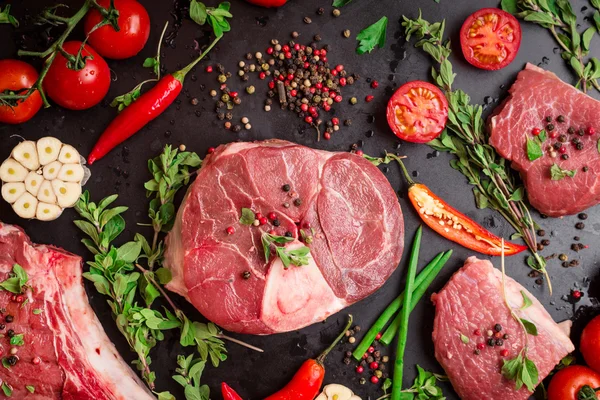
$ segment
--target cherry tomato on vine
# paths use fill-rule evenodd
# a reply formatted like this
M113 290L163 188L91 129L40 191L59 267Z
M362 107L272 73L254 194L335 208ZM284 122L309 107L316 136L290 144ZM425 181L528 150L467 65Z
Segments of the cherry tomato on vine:
M288 0L245 0L249 3L263 7L270 8L275 8L283 6L287 1Z
M398 89L389 100L387 108L387 119L389 125L397 137L410 142L419 143L426 143L436 138L443 130L447 121L448 113L448 101L440 89L430 83L421 81L413 81L405 84Z
M91 46L85 45L80 57L93 57L85 59L85 65L79 70L72 69L69 62L62 54L58 53L52 63L43 82L44 89L49 97L59 105L65 108L75 110L82 110L92 107L100 102L108 92L111 80L109 67L106 62ZM78 41L64 42L63 48L69 54L76 56L82 43Z
M517 55L521 40L521 26L514 16L502 10L495 8L484 8L470 15L463 24L460 33L462 51L467 61L474 66L486 70L497 70L503 68L511 63Z
M105 25L91 32L94 27L104 19L99 11L95 9L90 10L86 16L84 22L84 31L89 37L88 42L98 53L107 58L112 59L125 59L136 55L142 50L148 39L150 32L150 18L145 8L137 0L114 0L114 8L119 11L118 22L120 30L116 32L112 25ZM98 4L105 8L109 8L110 0L98 0Z
M19 60L6 59L0 61L0 92L4 92L18 94L25 94L21 89L28 89L34 85L38 77L38 73L31 65ZM10 106L6 105L0 106L0 123L13 124L19 124L28 121L38 112L42 105L42 100L39 92L37 90L24 100L18 100L15 105Z
M589 367L599 373L600 373L600 315L597 316L585 327L580 340L580 350L585 360Z
M600 387L600 375L587 367L577 365L573 365L559 371L553 376L548 388L548 400L579 400L579 394L585 386L594 389Z

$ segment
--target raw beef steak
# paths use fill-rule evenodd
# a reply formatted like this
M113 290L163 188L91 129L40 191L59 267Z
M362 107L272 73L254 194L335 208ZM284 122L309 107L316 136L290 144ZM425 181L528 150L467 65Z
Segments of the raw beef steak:
M578 213L600 202L600 154L598 150L598 144L600 129L600 102L584 94L572 86L562 81L554 74L527 63L526 68L519 73L516 81L509 91L510 95L506 101L495 110L490 122L491 137L490 142L502 156L512 162L512 167L519 171L524 181L530 203L543 214L556 217ZM545 129L550 123L555 129L548 132L548 138L542 145L543 156L533 161L529 159L526 148L527 138L533 140L533 128ZM567 176L558 180L552 180L550 169L554 163L562 169L575 171L575 177ZM559 149L551 150L553 145L563 146L566 151L566 161ZM559 116L564 116L564 123L557 120ZM545 121L548 116L552 121Z
M367 160L352 154L320 151L280 140L250 143L237 143L221 146L205 160L178 213L175 226L168 237L165 265L172 270L173 278L168 288L184 296L207 318L230 331L254 334L270 334L298 329L322 320L345 307L368 296L380 287L398 266L403 248L403 218L396 194L383 174ZM306 242L302 235L311 236L309 265L284 267L280 259L273 257L266 263L261 238L261 231L272 231L278 236L291 235L294 241L286 245L288 250L300 247ZM273 212L280 223L257 226L239 224L242 208L248 208L265 216ZM229 227L235 229L233 234L226 233Z
M11 347L18 349L16 364L8 368L0 368L0 380L12 388L12 399L108 400L155 399L121 357L104 332L101 325L90 306L82 284L82 266L80 257L50 246L34 245L20 228L0 223L0 281L6 281L16 264L20 265L28 275L27 286L31 288L24 296L27 301L21 303L11 300L12 294L6 290L0 291L0 304L3 312L0 348L4 364L8 362ZM20 338L22 334L22 345L11 346L9 336Z
M446 372L455 390L463 400L488 400L501 398L515 400L526 400L532 394L524 387L516 391L514 381L508 381L501 373L503 361L516 357L524 346L525 340L524 334L520 326L511 316L502 296L502 273L493 267L489 261L471 257L466 260L465 264L450 280L440 292L431 296L436 308L433 335L436 358ZM561 359L574 350L574 346L561 326L555 323L537 299L522 286L510 277L506 277L506 295L509 303L519 317L530 321L537 326L538 336L528 335L529 345L528 357L535 363L539 372L539 381L545 378ZM501 333L510 335L501 346L488 347L486 331L494 330L496 323L502 326ZM524 310L519 310L524 302L521 291L534 303ZM473 354L479 343L486 343L479 355ZM509 354L504 357L500 354L505 348ZM461 334L469 339L467 344ZM478 336L475 331L481 332Z

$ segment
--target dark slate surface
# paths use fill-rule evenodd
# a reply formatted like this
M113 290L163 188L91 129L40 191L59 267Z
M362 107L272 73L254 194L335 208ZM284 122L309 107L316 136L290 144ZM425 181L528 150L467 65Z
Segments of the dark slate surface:
M496 212L475 209L471 189L461 174L450 168L448 155L433 156L428 146L402 143L392 135L385 121L385 104L392 91L406 81L429 78L430 61L421 51L404 42L399 22L403 14L415 17L420 7L428 20L447 19L448 32L456 44L459 27L469 14L483 6L497 6L494 0L442 0L438 5L434 1L356 0L342 10L341 18L333 19L329 1L293 0L281 10L265 10L234 0L232 30L211 54L211 63L220 62L235 74L237 63L246 52L265 51L270 39L288 40L293 29L300 32L299 42L309 43L314 34L319 34L333 47L328 56L331 64L343 63L349 71L381 81L380 89L372 90L364 80L344 91L346 99L355 94L361 101L354 108L345 101L336 107L336 115L354 120L350 128L344 128L329 141L317 142L313 131L304 129L300 120L290 113L276 109L267 115L262 109L263 95L242 96L244 103L234 111L236 120L248 115L254 129L236 134L225 130L215 116L209 90L217 87L216 75L203 73L204 61L188 80L177 104L127 142L128 156L123 145L92 167L92 177L86 187L95 199L117 192L121 203L131 207L126 216L128 227L121 240L132 239L137 222L145 222L146 202L142 184L147 179L146 160L156 154L166 143L182 144L203 155L208 147L237 140L282 138L320 149L346 151L354 142L364 141L363 151L373 155L396 150L409 156L407 163L411 171L419 171L418 178L450 203L499 235L509 236L514 231ZM203 380L213 389L213 398L220 398L217 387L225 379L247 399L263 398L286 383L303 361L318 354L342 327L345 313L352 313L360 325L367 327L399 292L406 263L406 255L398 270L379 292L326 321L296 332L265 337L243 337L248 341L267 350L263 355L229 344L229 360L218 369L207 368ZM576 217L542 220L535 216L548 233L552 243L543 254L563 253L581 260L581 268L563 269L558 260L549 261L549 268L556 292L551 298L546 288L534 284L520 255L507 261L508 273L532 291L558 321L572 317L575 307L562 299L572 288L597 275L598 252L596 245L600 231L600 213L592 208L584 231L575 231ZM523 43L518 57L510 66L499 72L486 72L470 67L458 52L453 59L457 79L455 86L467 91L475 102L488 104L488 112L502 99L518 71L528 62L550 69L569 82L574 79L557 52L553 40L543 28L523 23ZM0 159L4 159L18 142L17 134L33 141L49 134L75 146L86 155L98 136L115 114L115 109L102 105L79 113L55 107L42 111L31 121L20 126L0 126ZM125 92L150 75L141 65L145 57L153 56L162 26L167 19L173 26L178 2L145 0L153 24L148 46L137 57L122 61L109 61L114 79L107 100ZM35 242L55 244L89 259L89 255L79 241L81 237L72 222L76 212L70 210L54 223L19 220L6 203L1 202L0 214L3 221L23 226ZM433 322L433 307L429 301L421 301L411 318L405 385L410 385L414 376L414 364L442 373L434 358L430 336ZM205 32L189 20L185 20L175 40L163 50L166 69L173 72L196 56L195 42L206 43ZM182 352L177 337L167 333L166 338L152 354L159 389L172 391L182 398L181 389L170 378L176 366L176 355ZM390 18L386 48L361 57L355 54L355 39L343 39L341 32L349 28L354 35L383 15ZM440 251L453 247L454 256L429 291L438 290L471 252L454 245L426 229L421 254L424 263ZM333 352L328 360L326 382L339 382L349 386L365 399L378 397L381 393L373 384L360 385L352 367L342 364L342 351L347 345ZM91 302L110 336L127 360L132 360L132 354L116 329L105 300L86 282ZM419 221L418 216L403 198L406 188L396 167L392 165L385 175L400 194L409 244ZM7 26L0 26L0 58L14 57L23 35L29 37L27 23L17 33ZM14 2L16 16L31 15L53 1ZM579 235L590 248L578 254L568 251L574 235ZM177 302L194 318L202 317L178 297ZM586 2L577 0L576 4L582 15L591 15ZM243 93L244 84L235 76L230 85ZM457 399L450 386L443 384L448 399ZM257 79L250 82L262 93L265 84ZM367 93L372 93L376 99L367 105L362 100ZM326 15L316 16L318 6L326 7ZM197 97L201 102L195 107L189 103L190 97ZM303 16L312 18L313 24L303 24ZM367 130L375 130L374 138L366 137ZM81 30L76 30L73 37L81 39ZM590 304L587 295L579 304ZM594 293L600 292L600 284L595 284ZM76 8L79 2L67 1Z

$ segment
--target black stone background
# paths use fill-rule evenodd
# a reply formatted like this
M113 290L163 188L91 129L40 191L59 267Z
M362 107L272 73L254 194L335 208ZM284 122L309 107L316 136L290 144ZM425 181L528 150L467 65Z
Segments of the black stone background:
M146 232L135 223L146 222L147 203L142 183L147 180L146 161L160 151L165 144L186 144L187 148L204 155L208 147L237 140L287 139L307 146L334 151L347 151L353 143L364 141L363 151L376 156L386 150L408 155L407 166L423 182L454 206L499 235L509 237L514 231L496 212L476 209L470 187L463 176L449 166L450 157L446 153L432 158L433 150L426 146L400 142L390 131L385 120L385 105L393 90L409 80L429 80L430 60L422 51L405 42L400 24L402 14L416 17L420 8L429 21L447 18L447 32L455 44L462 21L478 8L498 6L497 0L441 0L440 5L433 1L355 0L343 9L340 18L331 17L331 1L293 0L280 10L268 10L249 5L240 0L232 0L232 30L187 80L179 101L135 136L92 167L92 177L86 187L95 199L114 193L120 193L119 203L131 207L126 214L127 228L120 240L130 240L136 231ZM317 142L313 131L305 128L297 117L276 107L269 114L262 111L266 83L255 77L245 85L236 75L237 63L246 52L265 51L271 38L288 41L293 30L300 32L299 42L308 44L318 32L332 47L328 57L332 65L343 63L348 70L380 81L380 89L372 90L364 79L343 91L346 99L356 94L360 104L351 107L346 100L335 107L335 115L353 120L352 127L345 127L329 141ZM237 389L244 398L261 399L284 385L306 358L315 357L340 330L347 313L352 313L360 325L367 327L399 292L403 281L408 250L399 267L380 291L327 320L296 332L262 337L246 336L242 338L267 350L262 355L229 343L229 359L217 369L207 368L202 381L210 385L214 398L220 398L218 386L224 380ZM575 307L563 299L572 289L597 275L598 250L596 245L600 231L600 213L593 207L583 231L575 231L576 217L542 220L534 213L537 220L551 236L552 243L543 254L563 253L581 260L580 268L563 269L555 258L548 266L556 290L552 298L544 286L535 285L521 254L507 260L507 272L535 294L557 321L573 317ZM552 37L543 28L522 22L523 38L520 53L511 65L499 72L487 72L473 68L465 62L457 46L452 60L457 76L455 87L464 89L476 103L485 103L488 113L503 99L516 75L527 61L553 71L568 82L574 83L574 77L561 58ZM0 126L0 159L4 159L20 139L10 135L20 135L32 141L49 134L75 146L86 156L116 111L104 104L86 111L74 112L55 106L41 111L30 121L19 126ZM177 1L143 1L151 17L152 31L146 48L136 57L122 61L107 61L113 72L113 81L107 100L126 92L151 73L140 65L145 58L153 56L163 23L169 20L171 33L175 16L181 9ZM76 212L69 210L57 221L50 223L20 220L5 202L0 202L1 220L23 226L34 242L55 244L89 259L90 255L79 242L81 235L72 223ZM411 385L417 363L427 369L442 372L434 357L431 336L434 308L428 300L422 300L412 315L407 349L405 386ZM228 82L241 93L243 104L235 110L235 120L249 116L253 129L237 134L224 130L213 112L214 104L207 92L217 87L216 74L205 74L204 66L221 62L235 75ZM173 72L196 56L195 41L204 44L208 39L204 29L185 18L176 38L163 48L163 61L167 71ZM31 31L24 16L34 14L54 1L13 1L14 14L24 22L17 31L6 25L0 26L0 58L16 57L16 49L25 42L32 46ZM176 366L176 355L182 353L176 336L167 331L165 340L152 353L153 365L158 375L158 390L170 390L183 399L179 385L170 379ZM454 248L454 256L431 287L429 293L439 289L472 253L425 229L421 266L439 251ZM382 393L371 383L361 386L352 366L342 364L342 351L350 348L347 344L338 347L328 358L326 383L337 382L347 385L364 399L377 397ZM389 17L386 47L365 55L356 55L354 36L364 27L378 20L383 14ZM116 328L105 300L87 281L86 288L93 306L108 334L129 362L132 355ZM404 197L406 187L395 165L383 168L394 189L398 190L405 220L406 241L409 245L420 219ZM576 255L569 250L573 235L579 235L590 248ZM586 1L575 0L583 25L592 12ZM175 296L178 304L194 318L202 317L182 299ZM257 94L248 97L242 89L250 83L257 87ZM449 384L442 384L448 399L457 399ZM592 54L600 55L599 39L594 38ZM352 31L352 38L344 39L341 33L345 28ZM362 99L371 92L376 100L367 104ZM326 15L316 16L318 6L326 7ZM196 107L190 104L190 97L197 97L200 102ZM72 38L83 39L81 29L77 29ZM76 9L80 1L64 1ZM302 23L305 16L312 18L312 25ZM366 131L375 130L375 137L367 138ZM590 289L598 295L600 282ZM586 305L590 302L588 294L579 305ZM55 27L49 33L55 36L58 31Z

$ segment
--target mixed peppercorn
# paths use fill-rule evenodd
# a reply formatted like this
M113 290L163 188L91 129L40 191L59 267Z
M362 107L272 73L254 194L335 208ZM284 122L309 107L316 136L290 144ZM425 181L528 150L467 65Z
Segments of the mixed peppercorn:
M361 375L368 371L368 382L369 381L374 384L378 384L383 379L388 378L388 374L386 371L386 365L389 361L389 357L381 354L378 340L383 336L379 333L372 344L367 350L359 364L355 366L355 372L360 375L359 382L361 384L367 384L367 378ZM361 331L361 327L357 325L345 332L349 344L353 344L357 341L354 335ZM343 360L344 364L349 365L352 363L352 351L346 351Z
M490 329L488 329L483 332L479 329L475 329L472 334L476 338L475 341L477 342L473 351L474 355L480 355L483 350L487 347L503 347L510 338L509 334L503 331L502 325L497 323ZM509 350L505 348L499 351L500 357L507 357L509 354ZM465 345L470 343L472 341L466 336L461 334L461 338Z

